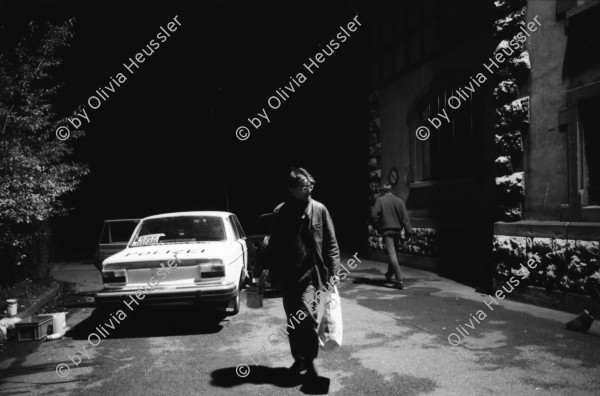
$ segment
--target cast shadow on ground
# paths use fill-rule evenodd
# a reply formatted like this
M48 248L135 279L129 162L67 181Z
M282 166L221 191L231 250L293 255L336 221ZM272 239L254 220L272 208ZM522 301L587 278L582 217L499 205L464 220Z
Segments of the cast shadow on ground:
M360 277L354 277L352 284L364 284L381 287L383 288L394 289L391 282L387 282L387 280L383 279L375 279ZM417 281L409 279L403 279L403 284L405 287L415 283Z
M239 366L216 370L211 373L211 385L226 388L231 388L245 384L270 384L282 388L290 388L295 387L301 384L300 391L306 394L314 395L325 394L329 393L330 379L321 376L313 381L305 381L302 377L295 379L289 376L287 368L274 368L263 366L256 366L246 367ZM238 373L242 374L247 373L245 377L241 377Z
M116 311L123 307L118 307L112 310L101 310L97 308L91 315L67 332L67 336L71 337L76 340L87 340L91 333L101 334L100 329L108 333L107 338L136 338L204 334L211 334L219 332L223 327L222 321L227 318L224 313L219 313L209 309L168 308L152 307L139 307L133 311L129 311L126 307L123 311L127 316L117 323Z

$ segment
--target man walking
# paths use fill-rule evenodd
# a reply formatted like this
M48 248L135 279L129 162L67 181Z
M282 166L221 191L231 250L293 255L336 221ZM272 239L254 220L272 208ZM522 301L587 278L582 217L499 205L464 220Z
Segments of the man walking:
M372 217L374 222L378 227L379 231L383 238L384 246L388 256L388 268L385 277L388 282L392 282L392 273L395 273L396 281L392 284L396 288L402 290L403 288L401 272L396 253L401 235L401 230L404 227L406 233L412 233L412 230L409 217L403 200L393 195L391 185L385 184L380 189L381 195L376 201L372 209Z
M315 305L315 293L330 279L335 279L340 263L339 250L331 218L325 206L310 197L315 184L314 178L303 168L293 168L288 177L288 187L289 195L286 201L277 206L274 211L273 227L265 257L273 282L280 285L282 290L284 307L288 321L287 329L292 355L295 361L289 370L291 375L296 378L305 370L307 379L314 380L318 377L313 361L317 356L319 346Z

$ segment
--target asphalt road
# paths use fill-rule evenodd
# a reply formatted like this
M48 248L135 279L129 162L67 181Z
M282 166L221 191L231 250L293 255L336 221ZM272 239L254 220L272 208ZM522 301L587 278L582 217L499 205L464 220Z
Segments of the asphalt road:
M241 395L335 394L340 395L596 395L600 393L600 333L595 323L590 335L566 331L563 324L574 315L504 300L477 325L456 347L449 344L448 335L469 320L491 298L429 272L405 269L405 291L388 288L382 282L384 264L363 260L340 287L344 319L344 345L336 351L320 353L317 366L321 379L315 388L288 382L285 370L292 362L287 341L276 333L286 322L280 298L266 298L261 309L247 309L244 291L242 312L234 317L220 317L210 313L190 310L125 310L126 317L94 312L94 308L71 308L67 323L73 328L66 338L57 341L12 343L0 358L0 395L40 394L99 395ZM55 278L76 282L78 291L91 291L99 286L99 277L91 265L61 264L55 267ZM92 339L96 346L92 347L87 340L89 333L107 331L107 338ZM60 363L70 365L68 375L60 378L55 369ZM68 372L63 365L61 375Z

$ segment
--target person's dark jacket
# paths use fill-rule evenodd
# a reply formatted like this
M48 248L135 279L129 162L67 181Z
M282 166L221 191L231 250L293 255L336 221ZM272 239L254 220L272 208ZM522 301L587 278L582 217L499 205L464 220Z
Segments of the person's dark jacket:
M390 193L387 193L377 199L372 209L372 214L373 222L377 225L380 232L391 231L401 231L404 226L407 233L412 233L412 229L404 201Z
M320 202L310 199L305 212L310 220L310 226L309 231L312 237L310 241L315 244L310 248L314 248L314 257L320 276L321 283L318 288L323 287L326 282L330 280L330 277L336 274L339 268L340 262L340 258L339 249L335 234L333 223L329 213L325 206ZM275 208L274 213L272 233L265 254L265 265L270 271L271 276L273 280L280 280L282 277L283 265L282 258L285 254L281 251L282 247L280 240L282 233L282 228L286 225L282 224L281 217L277 215L285 204L285 201Z

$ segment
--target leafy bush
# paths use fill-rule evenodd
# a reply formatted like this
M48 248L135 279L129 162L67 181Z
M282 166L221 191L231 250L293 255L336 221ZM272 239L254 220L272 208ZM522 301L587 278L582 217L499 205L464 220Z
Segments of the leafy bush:
M58 126L66 124L66 118L58 118L52 111L52 101L61 85L51 78L51 72L62 63L58 51L69 46L73 19L58 26L48 24L42 31L30 22L21 40L14 44L14 51L0 54L0 267L3 282L9 283L28 276L35 280L44 279L48 274L48 244L49 230L48 221L54 216L66 214L61 199L65 194L74 190L88 170L85 165L67 162L73 150L66 141L58 140L54 132ZM77 131L71 138L83 137L83 131ZM12 44L4 42L5 47Z

